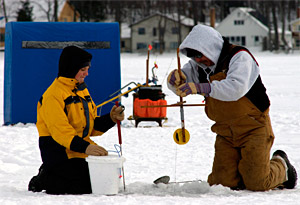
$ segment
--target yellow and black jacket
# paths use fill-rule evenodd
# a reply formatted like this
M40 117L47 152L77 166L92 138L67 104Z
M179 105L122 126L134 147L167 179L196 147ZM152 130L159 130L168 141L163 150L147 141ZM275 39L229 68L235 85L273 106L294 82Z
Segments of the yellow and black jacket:
M100 117L98 116L96 107L90 96L85 84L78 85L78 81L73 78L57 77L38 102L37 111L37 121L36 125L39 133L39 145L43 162L46 167L52 166L56 164L61 163L68 159L75 158L86 158L85 150L89 144L97 144L90 139L90 136L100 135L102 134L115 125L115 124L111 119L109 114Z

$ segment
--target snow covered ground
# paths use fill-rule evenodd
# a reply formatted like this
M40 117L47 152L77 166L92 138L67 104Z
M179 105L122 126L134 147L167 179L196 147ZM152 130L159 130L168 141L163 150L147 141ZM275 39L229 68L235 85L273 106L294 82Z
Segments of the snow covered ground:
M169 175L172 181L192 180L199 179L206 181L207 177L211 170L213 160L215 135L210 131L210 126L214 123L206 118L202 107L185 107L185 117L186 129L190 132L191 140L185 145L178 146L173 140L173 132L180 127L180 119L179 108L168 108L167 113L168 121L160 128L156 122L141 122L136 129L133 121L125 120L122 125L123 147L123 156L127 159L124 164L126 185L126 191L120 190L120 194L113 196L104 196L95 194L74 196L70 195L53 196L42 193L27 192L27 185L32 176L36 174L41 162L38 146L38 133L34 124L18 124L14 126L0 126L0 204L57 204L151 204L252 204L300 204L300 190L299 186L292 190L275 190L263 192L239 191L233 191L220 185L211 187L205 182L197 182L185 184L153 185L153 180L164 175ZM270 113L274 131L276 138L272 150L282 149L286 151L291 161L299 172L300 168L300 135L299 131L300 125L300 52L295 52L289 55L254 51L255 56L261 67L262 79L267 89L271 102L271 108ZM122 86L132 81L145 83L145 70L146 54L121 54L122 76ZM175 52L161 55L150 53L150 68L156 60L159 68L156 73L158 77L169 104L178 102L179 98L168 90L166 84L166 74L177 67L177 61ZM100 137L95 138L95 141L109 150L114 150L114 144L118 144L117 128L115 127ZM127 98L122 98L122 102L126 107L125 114L126 118L132 115L132 94ZM3 81L4 53L0 51L0 94L3 96ZM190 96L185 99L188 103L201 103L203 98L199 96ZM0 123L3 124L3 97L0 101ZM187 58L181 57L181 64L187 63Z

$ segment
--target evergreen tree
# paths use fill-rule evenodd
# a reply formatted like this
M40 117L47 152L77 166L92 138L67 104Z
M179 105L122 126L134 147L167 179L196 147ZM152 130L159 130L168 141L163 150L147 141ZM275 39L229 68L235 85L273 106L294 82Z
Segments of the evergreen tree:
M33 6L30 6L30 4L29 0L24 1L20 2L22 3L22 8L20 8L17 12L17 21L32 21L32 17L33 13L32 15Z

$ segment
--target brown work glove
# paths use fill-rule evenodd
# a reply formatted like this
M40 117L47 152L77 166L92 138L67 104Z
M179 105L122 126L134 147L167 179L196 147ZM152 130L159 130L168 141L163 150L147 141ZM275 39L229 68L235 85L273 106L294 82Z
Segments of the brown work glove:
M111 110L110 114L110 118L111 116L112 121L116 123L117 121L118 120L123 121L124 119L124 115L123 108L121 106L117 107L118 106L114 105Z
M208 97L210 92L211 92L211 88L209 83L193 83L189 82L191 83L186 83L179 86L176 90L176 94L179 96L184 97L190 94L200 94L205 96Z
M168 83L176 88L182 84L186 82L186 77L182 71L180 76L179 73L177 69L173 70L168 76Z
M96 145L90 144L86 149L85 154L89 155L100 156L107 156L108 154L108 152L103 147Z

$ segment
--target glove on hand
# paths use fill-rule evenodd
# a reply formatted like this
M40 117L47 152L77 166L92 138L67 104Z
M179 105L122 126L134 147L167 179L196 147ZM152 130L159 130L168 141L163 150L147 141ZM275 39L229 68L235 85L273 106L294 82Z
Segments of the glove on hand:
M86 149L85 154L89 155L100 156L107 156L108 154L108 153L103 147L96 145L90 144Z
M123 108L121 106L117 107L118 106L114 105L111 110L110 115L110 116L112 120L112 121L116 123L118 119L119 120L121 121L124 120L124 115Z
M186 81L186 77L183 73L182 71L180 76L179 73L177 69L176 69L174 70L169 74L168 78L168 82L173 86L177 87L183 83L187 82Z
M210 92L211 92L211 88L209 83L186 83L180 86L176 89L176 94L179 96L184 97L190 94L202 94L207 97Z

